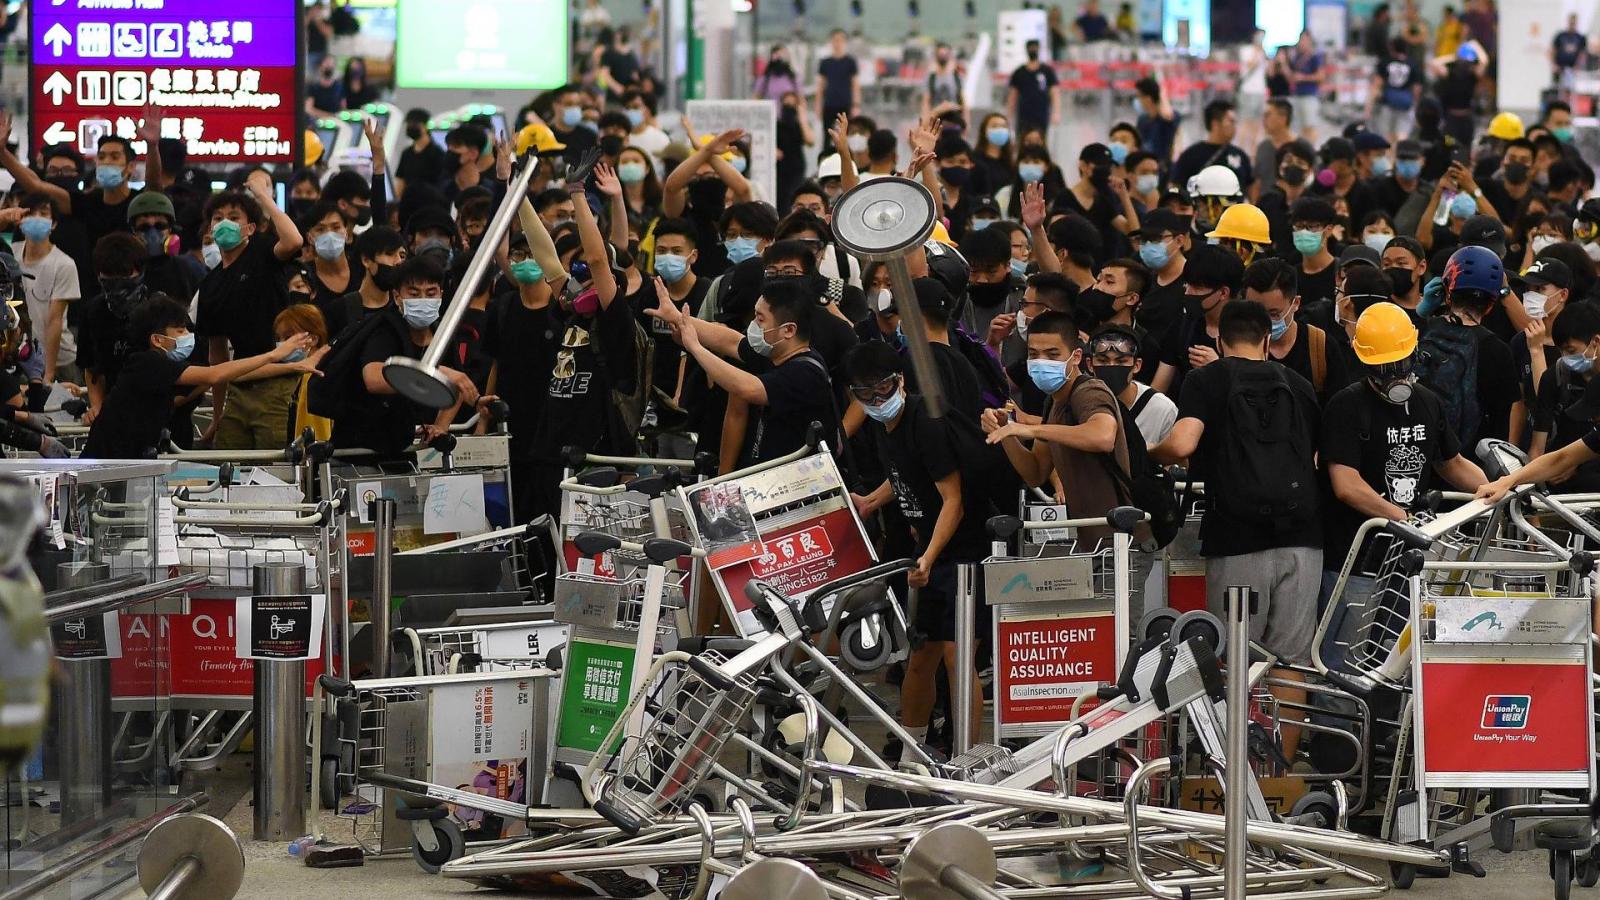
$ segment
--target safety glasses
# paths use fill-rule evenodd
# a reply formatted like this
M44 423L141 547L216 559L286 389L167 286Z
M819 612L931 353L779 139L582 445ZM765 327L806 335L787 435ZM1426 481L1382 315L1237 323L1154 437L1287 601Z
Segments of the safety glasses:
M861 385L851 384L848 389L851 396L861 403L875 406L894 396L897 392L901 379L901 375L891 375L871 385Z

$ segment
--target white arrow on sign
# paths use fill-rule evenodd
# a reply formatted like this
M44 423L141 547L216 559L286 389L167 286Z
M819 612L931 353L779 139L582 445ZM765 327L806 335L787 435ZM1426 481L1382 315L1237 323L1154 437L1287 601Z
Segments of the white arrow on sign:
M44 35L43 42L50 47L55 56L60 56L63 46L72 44L72 36L58 21Z
M56 71L44 83L42 87L43 92L51 97L51 103L60 105L62 95L72 93L71 82L60 71Z
M50 144L55 144L64 143L73 140L75 136L74 132L68 130L62 122L54 122L42 135L46 142Z

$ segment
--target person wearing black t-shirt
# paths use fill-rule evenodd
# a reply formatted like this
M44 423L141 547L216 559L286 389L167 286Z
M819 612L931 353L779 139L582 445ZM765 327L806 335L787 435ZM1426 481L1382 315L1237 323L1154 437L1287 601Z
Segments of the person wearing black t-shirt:
M1222 311L1229 301L1240 295L1244 264L1236 254L1220 246L1207 244L1195 247L1185 266L1185 303L1182 315L1161 339L1160 362L1151 385L1174 399L1179 396L1185 375L1220 359L1219 324Z
M1595 378L1595 359L1600 356L1600 311L1587 302L1572 305L1555 318L1551 337L1559 358L1544 370L1539 381L1533 412L1533 431L1528 453L1534 457L1560 449L1581 438L1592 428L1589 417L1574 414L1585 412L1588 405L1582 402Z
M1206 138L1191 145L1182 152L1172 166L1168 181L1181 187L1202 170L1213 165L1225 166L1236 174L1241 190L1248 191L1254 180L1250 154L1232 143L1237 133L1238 118L1233 101L1218 99L1208 103L1203 110Z
M191 365L188 361L196 342L184 304L159 293L146 300L133 313L129 333L138 348L129 353L113 388L92 425L81 456L91 459L133 459L154 458L162 431L171 415L175 388L214 385L238 378L271 363L285 363L307 373L314 367L304 356L314 343L309 335L300 333L258 354L211 366ZM302 358L297 364L285 362L298 351Z
M850 498L863 517L895 500L908 527L917 564L908 574L908 586L919 591L914 625L925 639L907 661L901 699L901 723L922 744L936 692L935 678L941 663L945 664L955 696L955 565L978 562L989 553L983 526L993 508L973 480L980 466L970 453L980 446L973 430L970 444L959 440L953 422L931 417L922 396L907 392L902 358L882 343L872 342L853 350L846 360L850 394L869 420L864 426L885 477L874 489ZM981 717L982 697L972 697L974 732ZM912 748L903 746L901 760L913 759Z
M684 219L666 219L658 222L655 229L654 267L665 284L674 306L681 309L688 306L688 315L697 315L712 280L696 275L694 268L700 256L695 228ZM672 337L670 327L660 320L645 314L655 305L654 290L640 290L641 303L648 304L636 311L654 342L654 368L652 384L658 393L656 403L665 402L673 412L684 409L684 393L690 369L682 351Z
M840 114L854 115L861 107L860 68L856 59L847 53L847 36L844 30L835 28L830 35L830 55L820 60L818 64L818 82L816 92L816 117L828 128Z
M397 231L378 225L362 233L355 241L355 259L363 276L357 282L360 288L346 294L321 308L331 338L336 338L352 326L360 323L366 316L391 305L393 291L399 286L394 282L397 268L404 260L405 241Z
M1311 383L1320 401L1328 397L1328 386L1340 383L1338 374L1329 370L1339 362L1329 347L1329 336L1320 326L1298 320L1302 299L1294 269L1282 259L1268 257L1256 260L1245 270L1243 282L1245 299L1263 304L1271 320L1268 358L1294 371Z
M586 157L588 153L598 145L598 134L583 126L583 96L578 86L569 84L554 89L550 120L546 123L559 143L564 144L563 159L570 164L575 164Z
M733 145L746 139L745 131L734 129L723 133L708 141L671 172L663 183L662 213L667 218L684 218L694 226L695 247L709 250L698 254L694 267L695 273L709 279L721 274L730 266L726 253L708 251L721 241L720 223L727 204L730 189L735 203L747 202L754 198L750 182L723 157Z
M208 359L214 363L265 352L273 344L273 319L288 303L280 267L299 253L304 241L291 219L273 203L269 178L253 173L247 182L249 192L231 191L215 194L208 202L202 217L221 253L221 262L210 270L198 289L197 329L208 341ZM280 424L289 420L298 378L285 376L238 384L221 383L213 391L215 418L207 435L218 449L278 449L284 444ZM265 218L270 218L274 235L261 230Z
M423 109L412 109L406 113L404 124L405 133L408 143L401 152L394 175L397 197L403 196L407 187L414 184L423 184L438 187L443 183L446 172L445 150L434 141L427 126L430 118L428 111Z
M510 278L515 290L497 296L490 306L490 324L485 339L485 348L493 359L493 394L506 403L510 411L510 466L514 504L514 521L527 522L535 516L534 434L542 418L559 340L559 318L551 313L553 290L537 260L530 253L526 238L520 235L512 240L509 252Z
M1019 132L1032 128L1047 132L1051 125L1060 120L1060 97L1058 89L1058 76L1051 65L1041 60L1040 42L1031 39L1024 45L1028 60L1012 72L1008 83L1007 104L1011 119Z
M300 224L306 241L312 249L311 264L305 273L311 289L309 301L322 310L342 297L357 290L362 278L362 272L353 265L347 250L353 223L335 202L324 199L316 203Z

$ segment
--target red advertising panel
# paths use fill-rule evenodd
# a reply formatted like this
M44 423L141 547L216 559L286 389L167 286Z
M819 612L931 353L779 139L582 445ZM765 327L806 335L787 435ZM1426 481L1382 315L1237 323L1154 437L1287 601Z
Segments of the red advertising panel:
M859 572L874 564L871 550L863 538L850 509L841 508L764 535L764 552L753 559L725 567L714 573L722 582L737 611L744 612L753 608L744 593L744 585L752 579L763 580L780 592L792 597L803 597L839 578Z
M1461 663L1425 662L1422 666L1425 749L1425 769L1430 773L1482 772L1486 773L1582 771L1590 766L1587 731L1592 725L1580 712L1587 708L1585 693L1591 688L1587 666L1569 663Z
M149 152L144 140L135 140L147 105L161 108L160 137L184 141L190 162L299 162L301 99L299 56L301 0L254 0L246 4L219 4L205 0L141 0L111 5L102 0L52 0L31 5L32 47L30 71L31 147L66 143L92 158L102 137L115 134L134 141L139 153Z
M250 698L253 694L253 661L236 657L235 601L191 599L189 614L121 614L123 656L111 661L113 694L116 699L144 698L166 694L176 698ZM307 694L323 667L320 658L306 662ZM171 679L164 690L154 671L159 667L167 670Z
M1114 614L1079 616L1055 616L1031 619L1000 619L996 625L995 701L999 706L999 722L1008 725L1066 722L1076 697L1100 683L1116 680L1116 634Z

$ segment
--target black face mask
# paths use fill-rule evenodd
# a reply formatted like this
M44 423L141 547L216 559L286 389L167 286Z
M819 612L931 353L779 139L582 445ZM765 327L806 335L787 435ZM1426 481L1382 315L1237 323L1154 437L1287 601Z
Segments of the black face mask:
M291 290L287 292L288 296L288 301L290 305L311 303L312 297L311 292Z
M358 227L368 225L372 220L372 213L370 205L359 207L356 216L356 223Z
M1031 49L1027 51L1027 57L1030 62L1039 60L1040 52L1038 49Z
M79 190L80 186L80 181L77 177L71 176L55 176L45 179L47 182L62 189L70 192Z
M969 283L967 290L968 297L974 306L985 308L991 308L1003 305L1011 289L1009 283L1005 281L994 283Z
M407 138L413 141L420 140L424 134L424 130L421 125L413 124L407 126L405 132Z
M619 156L625 145L622 137L615 135L607 135L599 139L599 146L603 155L614 157Z
M397 267L389 264L379 263L376 270L371 276L376 287L386 293L392 292L398 288Z
M1094 366L1094 375L1104 382L1109 390L1114 394L1119 394L1127 387L1131 380L1134 368L1132 365L1118 365L1116 366Z
M1280 173L1281 179L1287 184L1294 186L1299 186L1303 185L1309 172L1306 168L1292 165L1288 165L1283 167Z
M289 197L286 212L294 219L300 219L308 215L316 204L318 200L311 198L303 198Z
M1115 299L1106 292L1096 289L1090 289L1079 294L1077 301L1078 308L1086 314L1093 317L1096 322L1104 322L1110 319L1115 311Z
M1109 184L1111 169L1109 165L1101 164L1097 164L1091 169L1090 179L1092 183L1099 187L1104 187Z
M144 299L146 290L142 282L142 275L129 277L103 277L99 279L105 303L110 311L119 318L126 318L130 311Z
M969 182L972 171L972 167L960 166L942 166L939 173L942 180L949 185L958 189L963 187Z
M1389 268L1384 270L1385 274L1389 277L1393 296L1407 296L1413 288L1415 275L1411 269L1403 268Z
M1506 184L1519 185L1526 183L1530 173L1528 165L1523 163L1508 163L1503 168L1503 176Z

